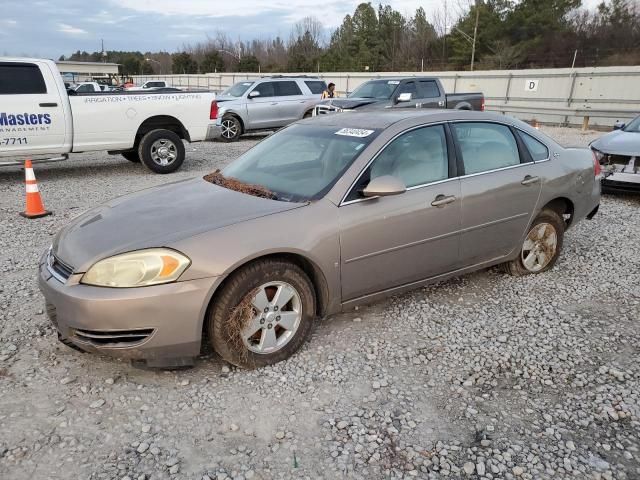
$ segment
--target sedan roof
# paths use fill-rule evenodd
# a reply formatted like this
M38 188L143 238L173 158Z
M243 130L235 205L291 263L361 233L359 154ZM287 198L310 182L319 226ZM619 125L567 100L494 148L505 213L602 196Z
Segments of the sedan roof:
M492 113L460 110L395 109L393 110L376 111L346 112L335 114L320 115L303 120L298 123L329 126L359 128L366 128L385 129L394 124L405 120L407 125L455 120L490 120L510 123L514 123L515 119Z

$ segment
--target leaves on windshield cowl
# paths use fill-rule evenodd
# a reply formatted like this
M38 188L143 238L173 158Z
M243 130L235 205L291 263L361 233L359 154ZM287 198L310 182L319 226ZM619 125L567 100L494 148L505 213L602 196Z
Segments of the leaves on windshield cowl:
M262 198L276 200L278 196L263 186L252 184L248 184L231 177L228 178L223 176L219 169L214 172L203 177L204 180L219 186L232 190Z

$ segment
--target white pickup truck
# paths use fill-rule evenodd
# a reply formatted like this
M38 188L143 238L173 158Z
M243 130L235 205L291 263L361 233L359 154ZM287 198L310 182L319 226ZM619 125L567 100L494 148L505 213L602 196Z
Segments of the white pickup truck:
M214 139L217 108L214 92L164 92L160 91L102 92L68 95L62 78L54 62L49 60L0 57L0 165L20 165L27 158L32 158L34 162L65 160L71 152L106 151L112 154L121 154L131 162L141 162L152 171L158 173L170 173L178 169L184 161L185 151L183 140L194 142Z

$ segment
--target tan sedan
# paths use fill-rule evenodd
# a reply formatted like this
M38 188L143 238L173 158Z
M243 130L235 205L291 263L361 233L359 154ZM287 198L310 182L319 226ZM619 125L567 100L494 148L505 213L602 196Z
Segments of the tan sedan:
M500 264L514 275L544 272L556 263L566 229L597 211L601 187L590 150L566 149L522 122L499 115L476 112L417 112L347 113L302 120L265 139L219 173L200 178L168 184L116 199L75 219L57 235L51 249L43 254L39 269L39 281L61 341L77 348L129 358L164 367L190 364L199 354L205 337L225 360L249 368L285 360L307 340L315 319L449 277Z

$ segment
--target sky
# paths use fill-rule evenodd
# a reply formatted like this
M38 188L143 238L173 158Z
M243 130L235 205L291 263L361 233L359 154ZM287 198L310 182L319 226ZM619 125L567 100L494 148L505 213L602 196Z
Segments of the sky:
M57 59L61 54L68 55L78 50L99 51L103 38L106 50L177 51L182 44L203 41L221 31L235 39L270 38L279 35L287 40L293 23L306 16L315 15L328 30L337 27L346 13L352 13L360 1L328 0L238 0L234 1L204 0L0 0L0 55L31 56ZM436 9L442 0L385 0L384 4L389 4L402 13L412 15L420 4L428 12Z
M314 15L322 22L328 32L340 24L345 15L352 12L361 1L333 0L238 0L232 1L208 0L0 0L0 55L27 56L57 59L61 55L69 55L77 50L100 51L102 38L107 50L176 51L184 44L202 41L220 31L235 39L271 38L279 35L287 40L293 23L306 16ZM425 9L428 18L443 7L445 0L384 0L383 4L388 4L405 15L412 15L420 5ZM450 6L470 0L448 0ZM584 0L586 4L595 3L599 0ZM371 1L377 7L378 1Z

